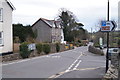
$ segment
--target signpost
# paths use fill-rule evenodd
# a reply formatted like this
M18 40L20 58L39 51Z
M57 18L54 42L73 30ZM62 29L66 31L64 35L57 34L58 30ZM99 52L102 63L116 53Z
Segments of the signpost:
M103 32L107 32L107 47L106 60L106 72L107 72L109 65L109 59L108 55L109 45L109 32L113 31L113 29L114 31L117 26L115 22L116 21L109 21L109 8L108 10L108 20L106 21L101 21L101 31ZM109 7L109 1L108 3L108 9Z
M107 32L107 47L106 60L106 72L107 72L109 65L109 59L108 55L109 47L109 32L112 31L117 27L115 21L109 21L109 0L108 1L108 7L107 11L108 9L107 13L108 11L107 16L107 21L101 21L101 32Z

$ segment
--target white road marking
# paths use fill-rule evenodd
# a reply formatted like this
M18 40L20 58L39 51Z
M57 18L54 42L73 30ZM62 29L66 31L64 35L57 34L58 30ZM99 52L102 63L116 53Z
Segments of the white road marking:
M25 62L32 60L39 59L45 57L60 58L60 56L55 56L55 55L60 53L56 53L54 54L47 55L35 57L22 60L20 60L12 62L6 63L2 63L2 66L10 65L13 64ZM1 66L1 65L0 64L0 66Z
M31 59L26 59L18 61L7 63L2 64L2 66L4 66L13 64L25 62L32 60L39 59L39 58L43 58L45 56L38 56L40 57L29 58Z
M78 65L79 67L80 62L83 62L80 60L77 64L73 69L73 70L77 69Z
M69 72L71 69L79 59L82 55L82 52L79 57L70 65L71 66L67 68L69 69L65 70L65 72ZM81 61L81 59L75 67L77 68Z

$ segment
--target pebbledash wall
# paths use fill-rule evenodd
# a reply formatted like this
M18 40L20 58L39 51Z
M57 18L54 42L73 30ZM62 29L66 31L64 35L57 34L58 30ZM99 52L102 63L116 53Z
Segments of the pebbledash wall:
M0 48L0 54L8 53L12 53L13 51L13 37L12 32L13 34L12 27L12 11L15 9L11 2L6 0L0 0L0 11L1 9L0 14L1 12L0 17L1 17L0 24L0 41L1 39Z

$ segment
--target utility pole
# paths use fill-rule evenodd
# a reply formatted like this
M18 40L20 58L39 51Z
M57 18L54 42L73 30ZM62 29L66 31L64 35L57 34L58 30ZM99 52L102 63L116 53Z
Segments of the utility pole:
M107 47L106 60L106 73L109 67L109 59L108 55L109 47L109 32L107 32ZM108 6L107 17L107 21L109 21L109 0L108 1Z

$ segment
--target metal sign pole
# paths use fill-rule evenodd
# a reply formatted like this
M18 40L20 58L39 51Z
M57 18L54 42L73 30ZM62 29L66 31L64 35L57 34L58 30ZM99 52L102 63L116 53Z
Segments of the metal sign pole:
M119 48L118 59L118 80L120 80L120 46Z
M108 55L109 47L109 32L107 32L107 47L106 60L106 72L107 72L109 65L109 59ZM108 12L107 21L109 21L109 0L108 1Z

